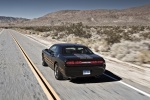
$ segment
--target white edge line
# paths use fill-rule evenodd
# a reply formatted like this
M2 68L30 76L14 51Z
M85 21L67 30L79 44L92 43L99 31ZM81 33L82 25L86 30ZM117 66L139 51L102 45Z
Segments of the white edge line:
M132 86L122 81L119 81L119 83L120 83L138 92L146 96L150 97L150 94L147 93ZM26 37L28 38L46 47L49 47L45 45L41 43L39 42L41 41L37 41L27 36ZM106 76L116 81L117 81L117 79L110 76L106 74L103 74ZM25 35L24 34L24 36L25 36Z
M42 45L46 47L49 47L45 45L47 44L42 43L34 38L33 40L33 38L26 35L23 35L33 41L37 42L37 43ZM21 33L21 35L22 35L22 34Z
M42 43L41 42L35 39L35 38L33 39L34 38L28 37L27 35L23 35L31 40L37 42L39 44L43 45L44 47L49 48L51 45L48 46L46 44ZM53 44L52 44L53 45Z
M39 44L44 45L42 46L49 47L47 46L43 43L42 43L39 41L32 38L27 35L21 33L17 31L13 30L15 32L19 33L19 34L24 36L33 41L38 43Z
M1 35L3 33L4 29L2 29L0 33Z
M122 81L120 81L118 82L136 91L148 97L150 97L150 94L147 93L143 91L132 86ZM103 74L106 76L116 81L118 80L106 74Z

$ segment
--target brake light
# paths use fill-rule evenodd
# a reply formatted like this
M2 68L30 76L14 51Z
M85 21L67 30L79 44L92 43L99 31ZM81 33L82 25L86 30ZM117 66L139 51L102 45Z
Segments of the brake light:
M103 64L105 62L101 61L67 61L66 64L69 65L82 64Z
M82 64L82 62L80 61L76 61L73 63L78 64Z
M99 64L105 63L102 61L97 61L98 65Z
M74 61L67 61L66 64L73 65L71 64L75 64Z
M71 65L76 64L82 64L82 62L80 61L68 61L65 63Z
M102 64L104 62L102 61L91 61L92 64Z

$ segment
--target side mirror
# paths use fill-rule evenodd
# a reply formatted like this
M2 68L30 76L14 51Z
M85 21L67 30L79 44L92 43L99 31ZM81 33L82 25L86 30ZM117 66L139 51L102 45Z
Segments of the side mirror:
M48 49L44 49L47 51L48 51Z

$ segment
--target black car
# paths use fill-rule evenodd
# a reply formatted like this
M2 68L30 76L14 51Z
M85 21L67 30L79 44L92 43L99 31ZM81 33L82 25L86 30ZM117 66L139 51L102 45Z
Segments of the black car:
M103 74L105 70L105 60L101 57L95 54L87 47L83 45L78 44L74 44L62 43L60 44L56 44L52 45L49 49L46 49L42 50L42 65L45 66L49 66L54 70L54 74L56 79L59 80L66 78L70 78L85 77L93 77L98 76Z

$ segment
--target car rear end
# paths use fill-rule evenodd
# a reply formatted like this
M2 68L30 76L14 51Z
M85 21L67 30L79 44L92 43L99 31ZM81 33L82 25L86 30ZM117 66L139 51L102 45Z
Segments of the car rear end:
M68 77L74 78L79 77L89 77L102 75L104 73L106 65L105 66L105 61L102 59L90 59L92 60L87 59L83 59L77 60L77 59L75 60L67 60L65 63L65 75Z
M64 71L65 76L73 78L80 77L85 77L98 76L103 74L105 70L105 60L101 57L93 53L88 47L76 44L77 45L71 45L63 46L62 49L62 56L65 60L65 64Z

